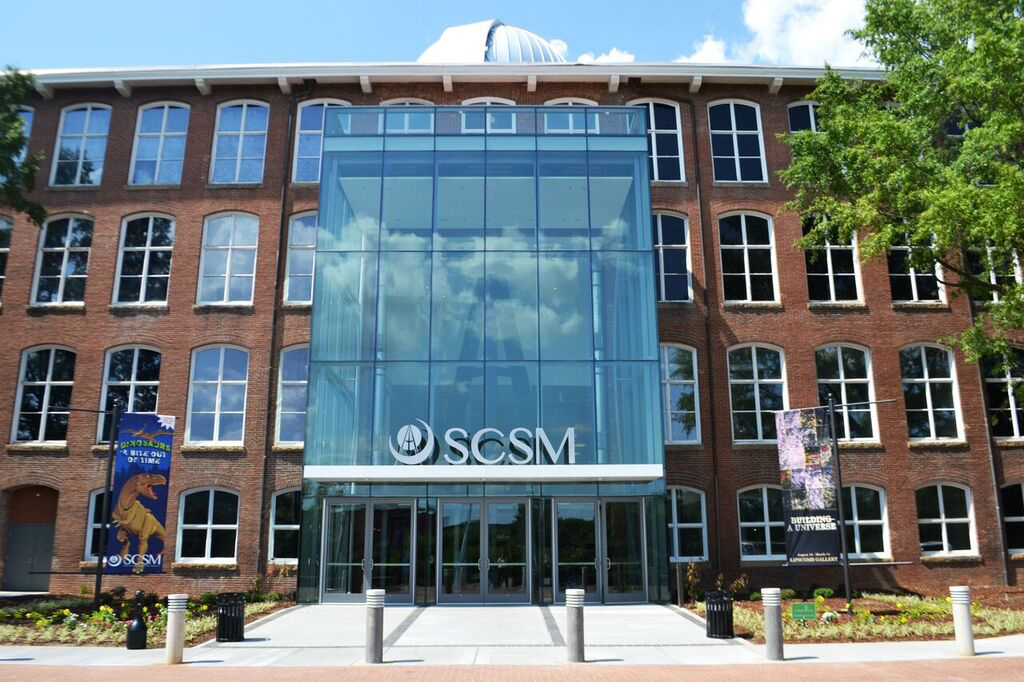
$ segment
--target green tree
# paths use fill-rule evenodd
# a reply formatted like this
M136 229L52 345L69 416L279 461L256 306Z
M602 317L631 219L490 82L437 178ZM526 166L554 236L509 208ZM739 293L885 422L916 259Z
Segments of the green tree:
M25 197L35 189L35 175L41 163L41 156L27 157L19 161L27 142L18 109L35 87L33 76L10 69L6 73L0 74L0 205L25 214L36 224L41 226L46 216L46 210L42 205Z
M844 80L829 69L809 98L819 103L819 133L806 131L784 136L792 151L793 163L779 176L796 194L786 208L809 218L814 227L798 245L820 244L831 235L859 234L862 258L887 256L891 245L901 240L912 247L910 262L919 273L941 264L943 284L976 300L988 301L956 340L969 360L1004 357L1013 338L1024 328L1024 289L1013 275L1016 257L1024 258L1024 3L1020 0L867 0L864 28L850 32L885 70L883 81Z

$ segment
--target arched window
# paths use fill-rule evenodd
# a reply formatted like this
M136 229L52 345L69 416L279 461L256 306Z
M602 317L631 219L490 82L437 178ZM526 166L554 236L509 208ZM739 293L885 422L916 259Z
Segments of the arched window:
M93 220L77 216L51 217L44 225L40 238L32 300L35 305L73 303L83 303L93 236Z
M769 217L750 213L725 214L719 218L719 230L723 283L723 297L725 302L778 302L778 290L774 273L774 239L772 222Z
M544 111L544 134L561 135L569 135L584 134L588 132L595 134L599 132L599 118L595 116L590 116L589 128L587 120L587 112L577 108L589 106L599 106L596 101L580 98L559 98L545 102L545 106L570 107L577 107L575 111L568 110L564 111Z
M126 217L122 227L113 304L120 305L166 304L175 231L175 221L173 217L157 214Z
M158 405L159 380L162 357L159 351L143 347L126 347L109 350L106 355L103 379L102 400L101 409L112 410L115 401L119 403L123 412L146 413L156 413ZM97 443L108 443L110 431L109 414L100 414L97 437Z
M755 343L729 349L727 354L733 437L734 442L772 442L776 440L775 412L786 408L785 366L783 350Z
M197 303L202 304L221 304L252 305L259 227L258 217L249 214L239 213L223 213L205 219Z
M774 486L760 486L740 491L737 496L738 502L741 560L786 560L785 529L781 488Z
M1024 379L1024 350L1014 349L1008 363L1009 367L1000 367L998 363L988 359L982 361L988 415L993 436L997 439L1024 439L1024 403L1019 398L1018 392Z
M263 179L265 150L269 115L269 107L265 103L253 100L225 102L218 106L211 173L211 184L259 184Z
M516 116L514 111L501 111L500 107L514 106L515 102L509 99L494 97L478 97L464 100L462 106L476 106L499 107L497 110L486 110L478 112L462 112L462 133L516 133Z
M836 406L836 426L837 438L841 440L877 440L875 422L875 406L870 402L874 397L870 355L867 349L846 345L837 344L815 349L815 361L819 401L821 405L827 405L830 394Z
M845 514L847 547L850 556L856 558L877 558L890 556L885 492L881 488L860 484L843 487L842 496Z
M386 132L393 133L423 134L433 132L433 110L400 110L386 112ZM416 98L397 98L381 102L382 106L401 108L408 107L433 106L433 103L428 100Z
M290 304L311 304L315 267L315 250L317 234L317 212L311 212L293 216L289 223L289 229L284 302Z
M5 280L6 265L8 257L10 244L13 228L13 224L11 220L5 217L0 217L0 300L2 300L2 293Z
M708 108L714 180L718 182L746 182L767 183L767 177L759 105L737 99L709 103Z
M1024 555L1024 485L1016 483L1004 486L1001 490L1001 508L1005 527L1007 548L1010 554L1017 555Z
M279 375L278 392L277 427L276 432L278 444L300 444L304 442L306 416L306 403L309 357L309 345L302 345L282 350Z
M681 119L678 105L674 102L654 100L631 101L629 105L642 106L647 109L648 127L650 180L657 182L680 182L685 180Z
M666 302L692 302L691 266L688 233L689 224L686 217L665 213L656 213L652 216L653 238L655 249L655 272L657 283L658 300Z
M60 131L54 156L49 184L56 186L97 185L101 182L111 114L111 107L102 104L90 103L70 106L62 110L59 127Z
M14 421L14 442L49 442L62 443L66 441L69 412L73 388L76 354L69 349L52 346L26 350L22 355Z
M700 443L699 396L697 374L697 354L693 348L663 344L660 349L661 363L662 398L664 414L665 443Z
M335 99L318 99L304 102L299 106L295 145L295 155L293 163L293 181L297 183L319 183L322 154L323 138L326 119L332 110L349 106L348 102Z
M270 561L274 563L296 563L298 559L300 530L301 504L301 493L299 489L277 492L272 498L269 546L268 552Z
M235 563L237 555L239 496L231 491L209 488L183 493L180 497L178 520L177 561L188 563Z
M186 144L190 110L187 105L175 102L149 104L139 110L132 157L130 185L179 185L181 180Z
M806 101L799 101L788 105L788 113L789 129L791 133L807 130L814 132L819 131L818 122L818 110L819 106L816 102Z
M945 483L919 488L915 493L920 546L922 556L939 555L972 555L977 553L976 531L974 527L973 510L970 489L956 484Z
M86 536L83 557L85 561L97 561L99 555L104 552L100 547L100 537L103 525L103 509L105 494L104 490L91 491L89 499L88 518L86 529ZM110 536L109 523L108 521L108 542Z
M961 436L959 402L953 353L947 348L930 344L921 344L899 350L903 392L909 440L930 440L957 439Z
M248 353L244 349L226 346L216 346L196 350L193 354L189 393L188 424L186 442L192 444L241 444L243 440L248 370Z
M669 531L671 538L671 562L698 562L707 560L707 531L705 501L704 494L699 490L682 487L669 488Z

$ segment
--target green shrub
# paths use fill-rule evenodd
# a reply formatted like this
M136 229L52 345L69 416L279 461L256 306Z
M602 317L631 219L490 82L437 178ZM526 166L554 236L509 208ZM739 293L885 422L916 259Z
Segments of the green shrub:
M812 595L816 598L820 596L825 599L831 599L834 595L834 590L830 588L825 587L821 587L814 590Z
M780 592L781 599L786 600L791 600L797 597L796 591L792 589L786 588L782 588Z
M217 593L210 592L206 592L199 595L198 599L199 603L209 605L215 605L218 597Z
M762 595L760 591L754 591L749 594L748 599L750 601L762 601Z

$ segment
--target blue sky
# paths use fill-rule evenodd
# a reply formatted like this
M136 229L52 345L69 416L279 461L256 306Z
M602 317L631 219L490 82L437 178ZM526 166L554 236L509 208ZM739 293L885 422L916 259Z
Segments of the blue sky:
M631 0L627 3L604 0L518 0L506 4L444 0L425 2L349 0L246 0L173 0L166 2L95 0L7 0L0 21L0 64L28 68L321 61L412 61L448 26L496 17L550 39L565 41L570 61L588 53L597 58L615 48L613 59L620 61L671 61L690 54L702 61L821 63L817 52L799 49L798 41L784 29L793 24L801 35L816 36L820 50L836 50L816 22L829 24L835 34L851 3L857 8L863 0ZM749 30L752 18L764 30Z

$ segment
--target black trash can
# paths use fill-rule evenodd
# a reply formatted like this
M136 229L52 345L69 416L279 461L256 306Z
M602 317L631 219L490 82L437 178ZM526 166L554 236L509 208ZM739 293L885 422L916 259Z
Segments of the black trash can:
M217 618L216 641L221 642L239 642L244 640L245 608L244 595L237 593L218 594L217 605Z
M706 596L706 634L707 638L729 639L734 637L733 609L733 599L728 593L721 591L709 591Z

